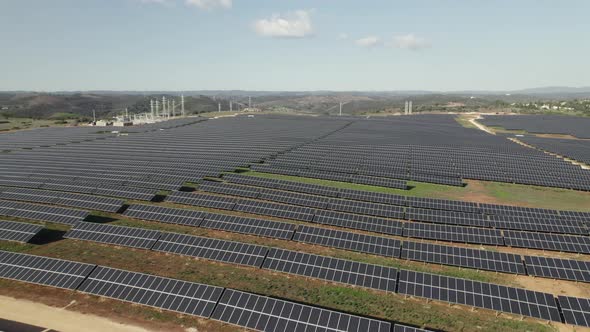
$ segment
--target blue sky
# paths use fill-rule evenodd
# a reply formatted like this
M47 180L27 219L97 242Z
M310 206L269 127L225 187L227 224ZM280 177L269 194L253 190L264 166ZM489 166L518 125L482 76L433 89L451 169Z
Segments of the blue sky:
M504 0L484 1L462 0L422 0L406 1L384 0L273 0L1 0L0 5L0 90L190 90L213 89L276 90L503 90L545 86L590 86L590 0Z

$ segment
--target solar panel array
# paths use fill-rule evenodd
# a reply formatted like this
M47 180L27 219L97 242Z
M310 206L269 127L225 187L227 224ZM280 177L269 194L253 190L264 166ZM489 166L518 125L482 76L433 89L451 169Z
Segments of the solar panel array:
M590 327L590 299L577 298L575 297L559 296L558 298L565 322L569 324L581 326Z
M399 277L398 293L420 297L429 298L452 303L462 304L525 316L533 317L551 321L561 322L560 314L554 296L550 294L468 280L418 272L402 270Z
M500 135L490 135L481 131L463 127L455 120L453 115L430 115L357 120L344 128L322 138L290 150L253 167L257 171L349 182L359 176L375 180L366 184L388 186L378 182L390 179L422 181L450 185L462 185L462 178L583 190L590 191L590 171L582 169L565 161L515 143Z
M387 267L316 255L282 249L272 248L269 251L262 268L277 271L341 283L387 291L391 292L395 292L397 273L397 269Z
M589 253L588 226L590 213L536 209L410 197L231 174L222 176L226 182L201 181L205 177L249 165L254 170L407 190L407 180L460 186L465 178L590 190L590 173L544 153L515 144L500 136L494 137L460 127L451 117L434 115L384 120L277 118L263 116L252 119L239 118L195 123L195 119L141 129L129 136L115 136L80 130L77 137L50 131L47 140L22 134L0 137L0 147L8 147L0 166L0 215L74 225L64 237L166 252L272 270L395 293L396 285L407 294L545 319L560 321L558 305L552 295L496 285L407 271L286 250L201 237L83 222L88 212L48 206L59 205L112 212L118 211L124 202L99 195L151 201L160 190L170 190L169 202L296 220L391 235L435 240ZM180 281L90 265L85 277L63 261L31 262L30 256L9 256L0 251L0 276L75 289L89 275L87 292L151 306L209 317L224 308L216 319L247 327L264 325L265 330L305 327L315 330L334 330L345 325L347 331L369 326L377 330L386 323L387 331L410 328L329 311L293 303L240 292L238 298L230 297L223 304L222 287L216 294L182 293ZM260 219L146 205L131 205L125 214L134 218L289 240L390 257L478 269L588 282L587 262L531 256L520 256L489 251L396 240L391 238ZM566 305L563 316L579 325L587 324L579 314L588 308L582 298ZM586 158L585 147L559 142L545 149L558 149L578 160ZM198 194L177 191L187 183L201 183ZM254 304L277 300L269 310ZM44 266L63 265L54 271L43 271ZM273 311L280 304L289 309Z
M64 238L92 241L136 248L151 249L161 236L161 232L157 231L137 228L85 222L78 223L64 235Z
M525 268L519 255L503 253L494 251L481 250L466 248L446 246L428 243L409 242L405 241L402 245L401 258L405 259L446 265L466 267L481 270L485 270L518 274L526 274Z
M529 275L550 278L586 282L590 282L590 261L585 261L535 256L524 256L527 271Z
M30 219L63 224L73 225L85 219L89 214L89 212L78 210L54 207L43 205L37 205L26 203L0 200L0 215L18 218Z
M291 302L230 289L226 289L221 298L211 318L220 321L260 331L342 331L359 332L364 331L391 332L392 323L366 318Z
M294 241L309 243L313 244L359 252L374 254L389 257L400 257L400 245L401 241L395 239L382 237L372 236L362 234L346 232L335 230L306 226L300 226L293 237Z
M316 219L321 220L316 216L320 215L325 219L327 214L336 214L328 210L354 213L358 215L368 215L389 218L452 225L466 226L563 234L578 234L587 235L589 231L584 221L590 220L590 215L571 215L571 211L562 211L521 208L510 206L495 205L427 198L407 197L399 195L367 192L354 190L338 191L333 195L348 197L353 199L331 198L324 196L312 195L300 193L290 193L286 191L269 188L280 186L286 181L267 179L260 180L249 176L232 175L226 178L249 186L231 184L215 183L216 193L252 198L311 208L315 210ZM351 222L355 218L353 214L338 219L344 219L340 223L352 226L341 226L346 227L387 233L387 230L376 230L377 228ZM241 196L242 188L247 191L247 196ZM182 193L190 198L191 194Z
M582 117L555 115L512 115L508 116L496 115L486 115L478 121L488 126L494 126L501 127L508 130L523 130L530 133L571 135L580 138L590 138L590 133L587 128L590 128L590 118Z
M0 251L0 277L2 278L55 287L69 289L76 289L94 268L95 265L81 263L19 253L15 253L4 251Z
M80 292L112 298L120 300L197 316L209 317L213 311L219 298L223 292L223 288L150 275L105 267L97 266L79 288Z
M518 138L525 143L545 151L574 160L587 165L590 164L590 145L588 140L578 140L566 139L548 138L528 136L523 137Z
M235 290L107 267L80 263L37 256L0 251L0 277L44 285L70 289L86 293L171 311L213 319L239 326L262 331L312 330L317 331L379 331L390 332L393 327L392 323L302 304L253 294Z
M238 233L255 235L274 238L290 240L296 228L295 224L251 218L242 217L211 213L206 215L203 221L199 226L204 228L208 228Z
M258 267L262 265L262 262L268 250L266 247L242 243L189 235L173 233L164 233L152 249L157 251L174 253L189 256L203 258L211 260Z
M27 243L43 229L43 226L38 225L12 221L0 220L0 240L4 240L11 241Z
M122 206L124 201L118 199L103 197L70 193L23 188L0 188L0 199L31 202L35 203L52 204L92 210L111 212L117 212Z

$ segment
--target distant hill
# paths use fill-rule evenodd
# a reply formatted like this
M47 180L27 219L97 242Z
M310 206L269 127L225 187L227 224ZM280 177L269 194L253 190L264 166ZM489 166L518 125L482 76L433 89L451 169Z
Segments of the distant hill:
M94 109L98 118L107 118L123 112L126 107L130 113L148 112L150 108L150 98L156 98L161 99L162 95L133 94L81 92L64 93L6 92L0 92L0 115L7 117L14 117L40 119L44 119L70 117L88 120L92 118ZM190 114L215 111L219 101L226 107L227 102L223 100L217 101L205 96L193 96L185 98L185 109ZM175 97L179 106L181 98ZM167 94L168 98L173 97Z

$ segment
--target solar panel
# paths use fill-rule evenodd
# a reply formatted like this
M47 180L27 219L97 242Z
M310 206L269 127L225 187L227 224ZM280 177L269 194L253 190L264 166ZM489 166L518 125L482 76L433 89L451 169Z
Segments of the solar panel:
M560 314L555 299L552 294L544 293L463 279L455 278L412 271L400 270L398 293L450 302L489 309L553 321L561 322Z
M275 248L271 248L269 251L262 268L299 275L342 283L392 292L395 292L397 273L395 268L369 264L340 259Z
M251 198L257 198L259 195L259 190L254 188L250 188L243 186L234 185L220 182L207 181L202 183L198 186L198 190L214 193L227 195L244 197Z
M559 295L558 299L565 322L569 324L581 326L590 327L590 299L579 298L573 297L563 296Z
M476 269L517 274L526 274L522 260L519 255L483 250L439 245L428 243L413 242L405 241L402 245L401 258L405 259L446 265L466 267Z
M26 243L30 241L37 233L43 229L43 226L32 224L2 220L0 220L0 240L4 240L20 242Z
M263 178L261 177L243 175L235 174L223 174L222 179L229 182L234 183L253 186L271 188L275 188L279 180Z
M73 262L64 260L3 251L0 251L0 277L2 278L55 287L75 290L95 267L95 265Z
M86 211L62 208L18 202L4 201L0 200L0 213L6 216L43 221L71 225L73 225L87 217L90 214Z
M223 291L223 288L150 275L105 267L98 266L82 284L78 290L82 292L116 299L177 312L205 317L210 316Z
M408 208L406 211L406 219L414 221L419 221L444 224L459 225L481 227L489 227L489 223L486 216L482 214L477 214L453 211L436 210L417 208Z
M291 192L285 192L270 190L265 190L260 193L259 199L288 204L322 209L326 208L330 202L330 198L299 193Z
M457 211L476 214L481 213L481 209L479 208L478 203L459 201L448 200L431 198L417 197L408 197L407 200L408 206L419 208L453 211Z
M530 275L556 279L568 280L586 282L590 282L590 262L586 261L562 259L549 257L531 256L524 256L528 274Z
M509 230L503 232L505 242L507 246L528 248L548 250L581 253L590 253L590 238L583 236L563 235L559 234L537 233L518 231L507 231Z
M173 233L163 233L158 241L152 249L156 251L167 252L225 262L251 266L260 267L268 250L267 247L260 246L237 242L181 234Z
M379 233L402 236L403 223L399 221L363 215L350 214L346 213L333 211L317 210L312 222L316 223L354 229L362 230Z
M341 189L339 193L339 197L345 199L363 201L377 203L389 204L394 205L405 206L407 202L406 196L391 194L375 192L355 190L349 189Z
M155 196L158 190L153 189L133 187L112 185L100 185L93 193L97 195L119 197L137 200L151 201Z
M212 315L212 319L255 330L268 332L291 331L319 331L334 332L339 331L362 332L368 331L381 332L391 332L391 323L315 307L248 293L230 289L226 289Z
M397 206L388 205L376 203L364 202L360 201L338 200L334 199L328 206L328 208L333 210L360 214L377 216L398 219L404 219L404 208Z
M374 254L382 256L400 258L400 253L401 241L394 239L382 237L372 236L355 233L334 230L307 226L300 226L296 231L293 240L295 241L316 244L324 246L343 249L347 250Z
M236 203L236 199L227 197L218 196L205 194L192 192L193 193L175 191L166 197L166 201L174 203L203 207L227 210L232 210Z
M394 332L432 332L429 330L423 329L406 326L398 324L395 324L393 331Z
M288 223L260 219L210 213L206 215L200 227L227 231L236 233L249 234L273 238L284 239L288 240L292 238L296 225Z
M431 224L413 222L409 223L406 223L403 232L404 236L415 238L431 239L438 240L455 242L497 245L503 245L504 243L501 234L499 230L477 228L437 224Z
M313 184L296 182L286 181L281 180L277 182L275 189L278 189L288 191L298 192L316 195L322 196L333 197L337 197L339 192L338 188Z
M533 218L518 216L490 216L490 225L493 227L502 229L525 230L540 232L560 233L567 234L577 234L588 235L588 230L583 225L583 223L579 223L575 221L564 220L560 220L556 218L547 219L541 218Z
M263 202L240 200L235 206L233 210L247 213L277 217L281 218L306 221L312 221L314 211L310 208L297 206L286 205L268 202Z
M123 214L129 217L144 220L156 221L166 223L176 224L196 227L200 225L204 216L208 214L206 212L184 209L169 208L157 206L134 204L129 206L127 210Z
M85 222L80 222L64 235L65 238L90 241L144 249L151 249L161 235L161 232L157 231L137 228Z
M118 199L71 193L60 192L25 188L9 188L4 190L0 194L0 198L3 199L40 203L61 205L100 211L112 212L116 212L120 209L124 202Z

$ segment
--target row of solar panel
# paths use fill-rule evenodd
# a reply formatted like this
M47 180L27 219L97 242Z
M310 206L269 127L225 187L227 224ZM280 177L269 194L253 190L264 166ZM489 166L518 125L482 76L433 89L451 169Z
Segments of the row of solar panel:
M287 173L291 174L295 171L300 173L297 175L319 174L322 179L329 178L335 176L342 176L343 173L350 174L350 177L354 179L360 177L364 179L391 179L415 181L455 186L463 186L464 184L458 174L453 175L429 174L420 173L415 171L411 172L407 169L399 168L394 171L390 170L386 171L379 169L375 169L354 166L347 168L340 163L323 164L311 163L301 163L293 162L300 160L287 159L280 159L275 159L270 162L266 161L265 166L259 165L254 165L253 169L258 171L265 172L282 174ZM308 176L312 178L318 176ZM355 184L360 182L353 181ZM371 183L362 183L366 185Z
M334 181L345 182L390 188L406 190L408 189L406 181L402 180L353 174L335 173L318 171L312 170L279 168L257 164L251 166L251 169L262 172L283 174L288 175L305 177L321 179Z
M517 274L526 274L550 278L590 282L590 263L584 261L570 260L532 256L524 256L527 268L523 264L523 258L519 255L491 251L398 240L394 239L315 227L305 226L299 226L288 223L188 210L142 205L131 205L124 214L132 218L201 227L237 233L269 237L286 240L291 240L384 256L447 265Z
M38 256L0 251L0 277L15 280L78 291L84 293L101 296L176 312L208 318L250 329L262 331L343 331L414 332L427 331L402 325L321 308L225 288L100 266Z
M199 185L199 190L212 193L250 198L317 209L323 209L389 218L445 224L504 229L525 230L529 231L568 234L578 234L587 235L589 231L586 226L581 222L566 220L559 220L557 216L546 219L540 218L531 218L512 216L489 216L482 214L399 206L344 199L330 198L322 196L260 188L248 187L218 182L207 181ZM173 192L168 199L174 202L230 210L236 207L230 203L236 202L219 196L217 200L213 197L195 194L179 193ZM315 213L328 213L325 211L315 211ZM223 200L224 204L219 204L218 200ZM199 198L193 201L188 198Z
M237 184L310 194L321 196L336 197L340 198L387 204L440 210L444 210L473 213L481 213L491 215L501 215L527 217L561 217L573 220L590 220L590 212L562 211L544 209L480 203L429 198L413 197L386 193L382 193L348 189L342 189L314 184L310 184L298 182L235 174L224 174L223 179L228 182Z
M50 190L62 191L76 193L90 194L102 196L118 197L139 200L152 201L158 190L146 188L142 188L130 186L125 186L118 184L112 184L108 182L102 181L95 182L81 181L66 179L60 181L56 180L51 181L40 179L21 178L9 177L0 177L0 185L9 187L26 188Z
M41 205L37 205L26 203L10 201L0 200L0 216L4 216L36 220L71 225L76 224L76 223L85 219L90 214L86 211L63 208Z
M398 279L398 271L393 268L274 248L270 249L261 246L173 233L161 233L156 231L107 225L81 223L65 235L64 237L116 244L123 243L135 247L237 264L245 265L352 285L392 292L400 293L495 310L554 321L561 321L554 295L497 285L410 271L401 270Z
M111 212L117 212L123 206L124 201L119 199L104 197L89 195L51 191L25 188L4 188L0 187L0 199L8 200L34 202L35 203L52 204L92 210Z
M227 210L303 221L381 233L398 236L454 242L519 247L548 250L572 252L590 253L590 238L586 236L581 236L506 230L438 224L399 221L333 211L317 210L305 207L219 196L182 192L175 192L167 196L167 201L187 205Z

